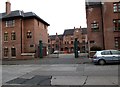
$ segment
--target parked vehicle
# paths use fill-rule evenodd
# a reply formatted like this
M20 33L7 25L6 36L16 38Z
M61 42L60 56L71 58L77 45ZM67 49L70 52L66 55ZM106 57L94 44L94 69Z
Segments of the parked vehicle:
M52 53L54 54L58 54L59 52L60 51L56 50Z
M54 54L64 54L64 51L55 50L53 53Z
M93 57L92 61L93 61L94 64L98 64L103 65L107 63L120 63L120 51L116 50L104 50L100 51L97 51Z

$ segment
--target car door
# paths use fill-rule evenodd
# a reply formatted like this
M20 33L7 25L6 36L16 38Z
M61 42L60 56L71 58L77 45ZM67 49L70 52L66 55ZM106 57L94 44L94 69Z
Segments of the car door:
M106 50L101 53L102 54L102 58L107 62L112 62L113 61L111 53L109 50Z
M113 62L119 62L120 58L120 52L116 50L112 50L111 52L112 54Z

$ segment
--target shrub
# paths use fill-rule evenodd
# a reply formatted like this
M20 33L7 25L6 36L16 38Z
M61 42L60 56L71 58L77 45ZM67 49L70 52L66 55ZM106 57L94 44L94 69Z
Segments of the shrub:
M90 51L98 51L102 50L102 48L98 46L92 46L90 49Z

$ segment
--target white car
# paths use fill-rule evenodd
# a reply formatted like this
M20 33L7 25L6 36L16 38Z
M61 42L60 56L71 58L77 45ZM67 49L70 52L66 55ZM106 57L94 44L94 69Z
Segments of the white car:
M92 62L93 60L94 64L99 64L103 65L107 63L120 63L120 51L116 50L103 50L101 51L97 51L93 57Z
M60 51L56 50L52 53L54 54L58 54L59 52Z

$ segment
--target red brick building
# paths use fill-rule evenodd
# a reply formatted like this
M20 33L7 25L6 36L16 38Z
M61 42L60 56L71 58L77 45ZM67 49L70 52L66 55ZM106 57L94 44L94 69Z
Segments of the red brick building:
M44 55L46 55L46 51L48 44L48 36L47 29L49 25L49 24L42 19L34 13L33 12L29 12L25 13L25 12L19 10L13 11L11 11L11 4L10 2L6 2L6 12L4 13L2 13L2 45L2 50L3 50L2 54L3 58L13 58L20 59L29 58L33 55L36 54L36 58L37 57L39 56L38 52L39 52L38 46L39 42L39 40L42 40L43 44Z
M49 45L48 44L49 53L52 53L56 50L63 51L63 35L58 35L56 32L56 35L50 35L48 39L48 43Z
M63 47L64 51L67 51L69 53L73 53L74 51L74 41L76 37L78 41L78 50L81 52L87 52L87 47L88 49L87 42L87 30L88 29L84 28L79 27L81 28L75 28L74 26L74 29L68 29L64 31L63 38L63 42L64 46Z
M93 46L97 46L102 48L103 49L119 49L120 51L120 2L86 2L86 13L87 23L88 37L89 47L91 48Z
M63 35L56 35L58 34L54 35L50 35L49 38L49 42L48 40L49 44L49 48L51 53L55 52L54 51L54 50L58 50L63 51L67 53L73 53L74 51L74 41L76 37L78 41L78 50L80 50L82 52L87 52L88 48L87 41L87 30L88 29L84 28L79 27L81 28L75 28L74 26L74 29L68 29L64 30L64 31Z

